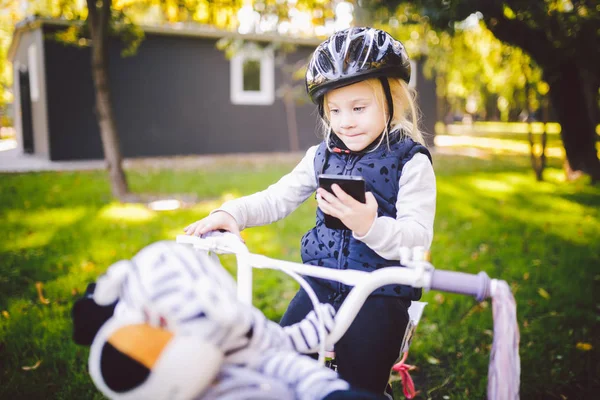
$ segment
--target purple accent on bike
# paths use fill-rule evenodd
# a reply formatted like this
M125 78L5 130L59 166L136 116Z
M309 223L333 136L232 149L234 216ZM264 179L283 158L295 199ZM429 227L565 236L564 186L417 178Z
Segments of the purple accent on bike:
M432 274L431 285L431 289L435 290L475 296L478 301L482 301L491 296L491 292L490 285L491 281L489 277L484 271L476 275L466 273L438 270L434 270Z

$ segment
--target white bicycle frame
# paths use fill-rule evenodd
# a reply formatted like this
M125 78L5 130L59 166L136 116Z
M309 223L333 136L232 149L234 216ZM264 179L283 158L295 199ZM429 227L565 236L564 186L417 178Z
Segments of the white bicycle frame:
M177 236L177 243L189 244L198 249L219 254L235 254L237 259L237 283L238 297L242 302L252 303L252 268L281 270L287 273L291 272L300 275L337 281L353 287L335 316L335 325L326 342L326 347L330 348L334 344L344 335L367 298L377 288L391 284L406 285L427 290L433 289L477 296L479 301L493 294L497 281L489 279L484 272L477 275L445 271L436 271L428 261L403 262L404 266L388 267L370 272L351 270L339 270L274 259L265 256L250 253L246 245L241 242L237 236L229 233L202 238L184 235ZM414 314L418 320L422 311L422 305Z
M403 266L384 268L370 272L351 270L338 270L273 259L265 256L250 253L238 237L230 233L223 233L202 238L182 235L177 237L177 242L189 244L200 250L224 254L235 254L238 262L237 278L238 282L238 296L241 301L252 303L252 268L271 269L280 270L292 276L304 287L315 306L318 301L313 291L300 275L337 281L353 287L335 315L335 324L327 339L320 343L319 362L324 362L325 349L330 349L345 333L369 295L379 287L391 284L397 284L475 296L478 302L490 297L502 299L505 301L492 302L494 311L494 340L490 357L487 393L489 400L519 399L520 359L518 352L519 336L514 299L506 282L489 278L483 271L476 275L466 273L437 270L427 261L419 260L409 260L401 250L401 262ZM409 324L414 323L412 328L406 330L401 352L406 351L425 303L413 302L409 310L410 319ZM319 322L319 337L325 337L323 320L318 307L315 308ZM420 303L417 310L413 310L416 303ZM500 323L496 327L496 313Z

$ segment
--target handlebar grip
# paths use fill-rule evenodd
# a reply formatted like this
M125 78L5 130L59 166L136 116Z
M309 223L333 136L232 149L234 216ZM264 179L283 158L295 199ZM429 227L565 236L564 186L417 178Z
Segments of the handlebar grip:
M477 301L482 301L490 296L491 292L491 280L487 274L483 271L476 275L465 273L440 270L434 270L432 274L431 283L431 289L436 290L469 295L476 297Z

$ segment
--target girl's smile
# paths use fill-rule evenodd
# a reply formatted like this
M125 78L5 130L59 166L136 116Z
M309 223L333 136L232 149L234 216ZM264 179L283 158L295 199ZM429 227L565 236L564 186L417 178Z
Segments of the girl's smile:
M386 124L386 114L380 103L375 97L372 87L364 81L333 90L325 96L325 102L332 130L351 151L361 151L371 144L384 131Z

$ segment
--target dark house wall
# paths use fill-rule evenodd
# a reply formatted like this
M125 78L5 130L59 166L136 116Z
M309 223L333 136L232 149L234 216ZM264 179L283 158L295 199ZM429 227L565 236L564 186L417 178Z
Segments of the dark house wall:
M230 61L215 47L216 39L171 36L148 34L135 56L122 58L120 54L121 46L117 40L111 42L109 68L113 104L124 157L253 152L288 151L289 145L284 105L278 97L272 106L244 105L233 105L230 100ZM55 160L104 158L94 110L95 102L90 64L90 50L70 47L45 38L45 54L50 140L50 159ZM300 146L303 150L319 141L316 132L317 114L313 105L309 103L296 107ZM294 58L309 56L313 49L301 46ZM282 80L276 69L275 89ZM44 27L45 35L53 28Z

